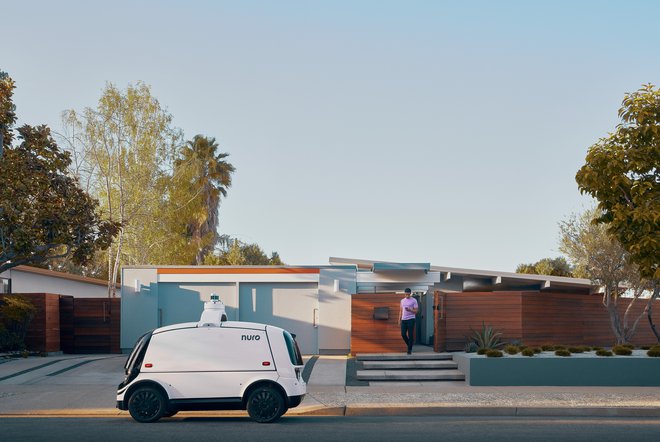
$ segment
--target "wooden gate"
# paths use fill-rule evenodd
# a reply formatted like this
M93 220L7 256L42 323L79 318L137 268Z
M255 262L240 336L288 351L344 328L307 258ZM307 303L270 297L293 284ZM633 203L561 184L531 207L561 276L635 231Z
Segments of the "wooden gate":
M76 298L68 297L60 297L60 325L62 352L80 354L103 353L121 353L119 337L120 329L120 298Z

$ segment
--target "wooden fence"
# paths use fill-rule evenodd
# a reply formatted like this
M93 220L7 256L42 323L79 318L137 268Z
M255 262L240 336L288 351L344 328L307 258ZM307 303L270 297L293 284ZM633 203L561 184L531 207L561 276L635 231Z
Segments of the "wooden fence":
M438 326L438 348L442 351L459 351L464 349L468 337L476 330L480 330L483 324L492 326L503 334L503 341L520 341L527 345L538 345L549 344L610 346L614 344L614 336L611 327L608 313L602 304L602 296L565 293L527 292L514 291L510 292L475 292L441 293L439 298L440 312ZM352 310L351 353L400 352L404 350L397 322L400 294L364 294L352 295ZM642 317L632 340L635 345L649 345L657 342L649 326L647 319ZM388 307L390 312L389 320L378 320L373 317L374 307ZM638 300L632 308L631 321L643 310L646 300ZM653 313L654 323L660 328L660 299L654 303ZM622 317L629 301L622 298L619 302L619 311Z
M74 354L105 353L120 353L120 298L75 298L71 296L45 293L20 294L34 304L37 311L27 330L26 345L28 350L44 352L61 352Z

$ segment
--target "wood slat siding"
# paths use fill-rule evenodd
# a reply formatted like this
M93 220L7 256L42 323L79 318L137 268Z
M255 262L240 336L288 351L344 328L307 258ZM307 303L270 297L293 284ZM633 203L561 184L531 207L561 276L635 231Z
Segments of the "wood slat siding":
M29 293L20 295L30 300L36 308L36 313L28 328L26 336L26 345L28 350L44 352L59 352L78 354L103 353L120 353L120 298L75 298L71 296L43 293Z
M439 337L448 351L459 351L464 349L467 337L471 334L470 328L477 330L481 328L482 322L495 328L503 333L502 340L507 341L521 341L527 345L538 345L549 344L611 346L615 342L608 314L602 303L602 296L564 293L516 292L465 292L461 293L444 293L444 326L446 330L445 338ZM657 342L649 327L647 319L643 317L632 340L635 345L650 345ZM631 323L644 308L647 301L638 299L633 308L630 318ZM654 322L660 327L660 299L654 303L653 314ZM630 301L622 298L619 302L619 311L622 316Z
M74 309L74 300L73 296L64 295L60 295L59 303L60 315L60 341L61 351L65 353L75 353L74 338L74 325L73 321Z
M98 298L75 298L73 306L73 326L74 344L73 353L79 354L100 353L120 353L119 341L120 319L120 299Z
M473 334L472 330L481 330L483 324L492 326L503 333L502 339L507 340L519 339L522 333L521 310L521 292L495 292L481 293L464 292L460 293L444 293L444 313L446 334L444 340L447 351L460 351L464 349L468 337Z
M360 294L352 295L351 338L351 354L362 353L401 352L406 350L405 344L401 336L398 320L400 301L404 295L393 293L380 293L376 294ZM389 307L389 320L377 320L373 318L374 307Z

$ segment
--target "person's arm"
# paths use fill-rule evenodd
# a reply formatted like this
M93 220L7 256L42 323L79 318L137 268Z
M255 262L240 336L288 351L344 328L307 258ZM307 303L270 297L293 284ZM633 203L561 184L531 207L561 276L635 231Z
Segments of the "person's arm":
M415 301L415 306L410 309L411 312L415 314L417 314L418 310L418 304L416 300Z
M401 301L400 303L400 310L398 318L398 322L401 323L403 314L403 305Z

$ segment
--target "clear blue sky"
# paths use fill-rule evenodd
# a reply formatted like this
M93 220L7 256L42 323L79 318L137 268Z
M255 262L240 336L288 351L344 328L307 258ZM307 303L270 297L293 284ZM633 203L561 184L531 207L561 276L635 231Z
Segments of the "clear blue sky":
M120 1L106 2L22 0L2 2L0 26L0 67L16 80L15 102L21 123L46 124L60 131L60 112L95 105L107 81L122 87L140 80L148 84L188 138L200 134L216 137L236 168L233 186L220 208L220 230L248 242L257 242L268 252L276 250L288 264L326 264L329 256L431 263L444 266L513 271L517 264L557 255L558 222L591 202L579 194L574 179L589 146L614 129L622 96L646 83L660 84L660 2L652 1L327 1Z

